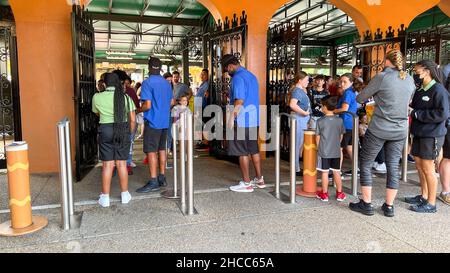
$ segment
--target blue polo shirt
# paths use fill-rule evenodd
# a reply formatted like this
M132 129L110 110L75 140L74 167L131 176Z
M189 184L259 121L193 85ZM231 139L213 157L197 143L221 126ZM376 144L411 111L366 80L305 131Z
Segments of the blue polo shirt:
M144 118L149 124L151 128L156 129L168 129L169 127L170 113L171 101L173 97L172 89L170 83L161 76L159 75L150 75L150 77L143 82L141 89L141 101L151 101L151 107L148 111L144 112Z
M234 105L235 100L244 100L243 108L239 113L237 117L237 126L246 128L257 127L259 126L259 85L257 80L255 76L250 72L241 66L235 73L232 77L231 85L230 104Z
M205 96L205 93L208 91L209 87L209 82L207 81L203 82L202 83L199 87L197 92L196 97L202 98L202 108L205 108L207 105L207 100Z
M356 115L357 111L357 108L356 93L354 92L352 87L351 87L346 90L345 90L343 95L340 98L338 102L337 108L340 109L344 103L348 104L349 106L348 112L355 113ZM343 119L345 128L348 132L349 131L353 129L353 119L351 115L347 114L342 114L339 116Z

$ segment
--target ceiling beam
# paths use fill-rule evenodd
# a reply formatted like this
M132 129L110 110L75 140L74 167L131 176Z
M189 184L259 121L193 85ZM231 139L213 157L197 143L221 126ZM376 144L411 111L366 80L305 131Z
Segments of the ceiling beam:
M169 18L165 17L145 16L134 15L116 14L110 14L94 12L89 12L93 20L106 21L122 22L137 23L152 24L169 25L182 26L186 26L201 27L201 21L196 19L189 19Z

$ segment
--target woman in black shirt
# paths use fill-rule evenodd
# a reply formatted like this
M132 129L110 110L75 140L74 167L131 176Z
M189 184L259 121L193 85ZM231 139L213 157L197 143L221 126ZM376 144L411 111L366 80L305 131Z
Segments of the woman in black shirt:
M406 202L413 205L409 208L413 211L421 213L436 213L436 203L437 181L435 170L435 161L440 152L444 142L444 138L447 133L446 123L449 115L449 104L448 93L442 83L441 75L437 65L431 61L425 60L416 64L414 70L414 77L416 84L421 87L416 91L411 104L412 112L411 134L413 137L412 149L411 153L415 157L417 170L418 170L421 184L422 194L415 197L405 198Z

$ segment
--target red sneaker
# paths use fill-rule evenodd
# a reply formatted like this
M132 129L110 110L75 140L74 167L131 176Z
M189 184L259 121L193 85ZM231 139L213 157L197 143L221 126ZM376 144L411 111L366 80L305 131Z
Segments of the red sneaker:
M336 198L338 202L342 202L346 200L347 197L346 197L345 193L341 192L336 192Z
M317 191L316 197L322 201L324 202L328 202L329 201L329 197L328 193L326 193L319 191L318 193Z
M145 157L143 161L144 166L145 165L148 165L148 157Z
M127 166L128 175L133 175L133 171L131 166Z

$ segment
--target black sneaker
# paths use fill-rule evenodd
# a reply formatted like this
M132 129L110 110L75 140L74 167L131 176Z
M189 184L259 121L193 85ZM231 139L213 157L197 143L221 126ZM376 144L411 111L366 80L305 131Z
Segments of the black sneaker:
M349 208L353 211L361 213L367 216L372 216L375 214L374 211L372 204L367 203L362 200L361 200L357 203L351 203L349 204Z
M167 185L167 183L165 175L159 175L158 178L158 182L160 187L166 187Z
M150 180L145 186L140 188L135 191L138 193L144 193L155 192L161 189L160 188L158 181L156 179L154 180Z
M382 211L383 211L385 216L388 217L394 217L395 213L394 215L394 206L390 206L385 203L384 203L382 207Z
M409 163L415 163L415 160L413 156L410 155L409 154L407 159Z
M296 176L299 177L303 177L303 171L301 168L300 172L296 172Z
M414 197L405 197L405 202L412 205L419 205L427 202L428 201L421 196L423 195L418 195Z
M410 208L409 209L415 212L420 213L436 213L437 211L437 207L432 205L427 202L417 205L410 206Z

